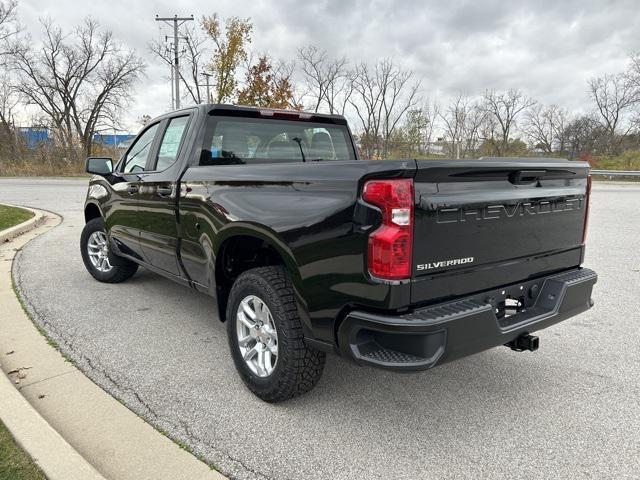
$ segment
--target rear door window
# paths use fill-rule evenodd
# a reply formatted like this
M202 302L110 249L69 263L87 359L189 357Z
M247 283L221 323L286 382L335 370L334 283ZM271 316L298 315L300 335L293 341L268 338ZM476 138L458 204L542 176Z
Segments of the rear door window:
M159 149L154 170L159 171L163 171L174 163L177 159L179 151L189 120L189 116L171 118L164 132L162 140Z

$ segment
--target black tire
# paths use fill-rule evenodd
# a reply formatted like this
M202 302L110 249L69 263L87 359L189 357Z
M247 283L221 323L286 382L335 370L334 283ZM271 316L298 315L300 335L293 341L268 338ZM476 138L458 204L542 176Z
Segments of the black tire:
M272 266L252 269L240 275L233 285L229 296L226 319L229 344L234 363L243 381L254 394L266 402L274 403L286 400L310 391L318 382L324 369L326 354L309 346L304 342L302 329L290 278L284 267ZM273 371L270 375L263 377L256 375L243 359L237 337L237 314L240 303L248 296L256 296L266 304L270 312L277 331L278 354Z
M87 270L96 280L106 283L120 283L132 277L136 272L138 268L137 264L121 257L117 257L113 252L109 252L108 256L112 268L108 272L101 271L93 265L89 256L88 245L90 237L96 232L105 232L105 226L102 218L96 218L89 221L84 227L81 235L80 244L82 259Z

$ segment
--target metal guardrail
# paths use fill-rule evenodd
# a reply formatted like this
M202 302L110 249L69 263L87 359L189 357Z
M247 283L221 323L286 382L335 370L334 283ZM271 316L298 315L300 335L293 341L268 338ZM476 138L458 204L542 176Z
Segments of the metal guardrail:
M601 176L618 177L640 177L640 171L609 170L590 170L591 175Z

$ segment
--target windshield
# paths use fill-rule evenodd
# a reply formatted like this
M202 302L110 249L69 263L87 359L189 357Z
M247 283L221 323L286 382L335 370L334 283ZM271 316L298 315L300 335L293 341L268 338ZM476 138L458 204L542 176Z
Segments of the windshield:
M267 118L246 118L211 116L207 120L207 124L200 165L256 164L261 163L325 161L342 160L355 160L355 154L352 147L350 135L346 125L339 125L298 120L283 120Z

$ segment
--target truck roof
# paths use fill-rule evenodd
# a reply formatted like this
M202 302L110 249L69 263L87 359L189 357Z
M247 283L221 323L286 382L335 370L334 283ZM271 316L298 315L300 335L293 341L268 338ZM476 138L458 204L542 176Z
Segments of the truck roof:
M271 108L226 104L206 104L194 105L187 107L159 116L158 118L181 111L189 111L195 108L202 110L207 113L214 111L217 113L250 117L295 117L305 120L317 120L339 124L347 124L346 118L342 115L318 113L314 112Z

